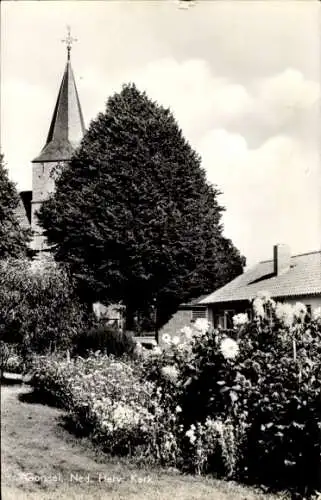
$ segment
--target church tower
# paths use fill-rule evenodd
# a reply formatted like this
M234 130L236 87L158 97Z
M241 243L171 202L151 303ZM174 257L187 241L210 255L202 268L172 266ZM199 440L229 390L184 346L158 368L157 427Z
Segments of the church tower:
M38 224L36 213L41 206L42 202L48 198L49 194L53 192L55 184L54 177L56 167L63 167L71 158L74 151L80 143L85 131L83 116L70 60L70 55L72 44L77 39L71 38L70 31L68 27L68 35L64 41L67 47L67 61L54 110L47 138L45 145L40 153L32 162L32 190L31 213L31 228L34 233L32 245L32 249L38 251L46 250L46 241Z

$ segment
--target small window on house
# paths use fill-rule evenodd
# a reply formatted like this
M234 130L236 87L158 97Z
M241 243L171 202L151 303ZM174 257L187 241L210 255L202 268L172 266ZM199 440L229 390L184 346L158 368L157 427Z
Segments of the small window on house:
M205 308L201 308L203 309L193 309L192 312L192 321L195 322L198 318L207 319L207 312Z
M252 321L253 319L253 309L251 308L249 308L245 310L245 312L247 315L249 319L249 321Z
M306 308L307 308L307 312L306 317L307 320L311 318L312 315L312 311L311 304L305 304Z
M220 328L224 329L225 327L225 317L223 311L222 313L216 314L214 316L214 327L216 328Z
M224 310L226 311L221 311L218 313L214 315L214 327L217 328L219 327L223 329L232 329L233 327L233 317L236 313L235 310Z
M273 319L273 307L269 304L268 304L264 306L264 308L266 316L267 319L270 320L270 323Z
M232 329L233 327L233 317L235 314L235 310L227 310L223 313L225 313L225 328L228 329Z

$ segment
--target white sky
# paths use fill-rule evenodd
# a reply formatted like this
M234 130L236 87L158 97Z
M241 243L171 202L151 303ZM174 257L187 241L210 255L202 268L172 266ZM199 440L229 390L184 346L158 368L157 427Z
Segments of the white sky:
M179 9L176 0L80 1L57 1L3 1L1 6L1 144L11 178L18 183L18 189L31 189L31 161L40 151L44 145L66 60L66 51L60 40L66 36L66 25L71 24L73 35L79 39L72 51L72 62L86 125L104 108L108 96L121 88L122 84L131 81L162 104L171 107L186 137L202 157L209 181L218 185L223 193L219 201L227 208L223 218L226 234L247 258L249 265L272 256L272 245L279 242L289 243L293 254L320 249L321 209L321 170L320 166L321 124L320 90L321 76L321 7L318 1L235 1L201 0L188 10Z

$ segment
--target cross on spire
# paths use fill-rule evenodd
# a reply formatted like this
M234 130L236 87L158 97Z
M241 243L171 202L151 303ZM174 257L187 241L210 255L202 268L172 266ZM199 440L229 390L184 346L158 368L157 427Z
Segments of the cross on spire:
M69 62L70 58L70 53L72 46L73 43L77 41L78 41L78 39L71 36L71 30L70 26L67 26L67 35L65 39L62 39L62 42L66 44L67 50L67 59Z

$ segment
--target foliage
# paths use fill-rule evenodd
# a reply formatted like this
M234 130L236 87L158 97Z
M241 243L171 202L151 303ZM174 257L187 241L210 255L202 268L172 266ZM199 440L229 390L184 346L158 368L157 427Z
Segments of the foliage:
M16 343L20 344L21 353L26 356L31 350L38 353L68 348L74 335L92 320L76 299L71 282L66 269L57 266L53 263L48 263L21 261L4 261L0 263L0 331L1 339L9 343Z
M131 333L127 332L123 332L114 327L102 324L88 331L86 330L75 336L73 340L73 355L87 356L90 351L94 352L99 351L106 354L119 357L125 354L132 356L135 351L136 343Z
M203 320L197 320L193 326L183 328L176 337L168 338L163 349L157 348L143 355L139 361L116 362L106 356L96 355L84 360L79 358L70 362L54 362L49 356L42 365L35 365L34 385L44 389L68 407L76 423L89 429L91 436L103 445L107 452L133 455L199 473L208 473L281 489L287 488L300 498L312 498L313 492L320 490L319 466L321 449L320 428L321 399L321 311L316 313L312 319L307 317L305 307L301 304L291 307L274 303L265 295L254 300L255 319L250 323L246 315L237 315L234 319L234 339L221 330L214 330Z
M6 343L1 340L0 341L0 374L2 377L3 372L6 370L10 354L9 348L8 347Z
M180 403L185 426L204 424L209 418L229 422L234 449L228 461L231 475L235 477L280 488L287 487L296 489L305 495L320 487L319 469L321 446L319 421L321 412L321 319L306 320L304 306L298 304L293 308L286 306L275 307L270 299L258 298L256 304L261 303L263 315L257 315L254 321L237 328L235 334L237 341L227 339L224 332L209 330L203 334L201 341L194 342L191 356L187 363L181 363L177 368L184 390ZM267 317L265 312L276 309Z
M141 375L142 379L155 381L157 388L161 386L163 395L161 405L172 413L180 409L179 416L179 423L182 435L180 442L182 458L180 466L185 469L201 473L213 472L228 477L233 477L236 471L237 453L237 443L243 438L242 427L236 429L235 423L227 411L209 412L207 407L208 387L212 387L212 380L202 376L202 371L207 365L208 360L204 359L204 366L200 357L200 348L209 332L209 326L206 320L198 319L192 327L184 327L177 336L165 338L167 345L164 349L156 349L143 362ZM213 370L214 364L210 363ZM217 356L222 357L221 352Z
M3 370L10 373L23 373L24 369L24 362L22 357L20 353L20 346L15 344L7 343L0 341L0 345L1 345L0 349L2 353L6 352L7 353L4 366L3 365Z
M7 172L5 168L3 155L0 154L0 260L9 258L10 257L15 258L28 255L28 244L31 235L29 230L21 227L17 218L15 211L19 203L19 198L14 183L9 180Z
M107 451L112 454L133 455L153 461L168 461L173 460L173 441L174 436L167 427L168 422L164 416L164 410L155 399L150 399L154 389L154 383L139 380L135 366L104 355L94 354L85 359L79 357L68 361L56 360L51 356L45 357L35 357L32 370L33 375L32 382L35 388L45 399L49 397L63 407L69 410L72 421L77 429L89 435Z
M241 273L245 262L231 242L223 237L221 219L223 209L218 202L219 191L208 184L198 156L184 138L171 112L150 100L145 93L140 93L134 85L128 85L108 100L106 111L94 120L69 166L65 168L56 182L56 193L43 204L39 214L40 222L54 250L56 260L70 263L83 296L106 303L123 301L127 311L128 329L132 329L134 316L141 318L142 328L153 328L155 305L158 326L164 324L182 301L212 291Z

